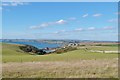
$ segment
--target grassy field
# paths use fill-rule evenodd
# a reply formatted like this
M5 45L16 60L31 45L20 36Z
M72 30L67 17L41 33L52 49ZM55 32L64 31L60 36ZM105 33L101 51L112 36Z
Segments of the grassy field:
M85 48L87 48L91 50L100 50L113 51L117 51L118 50L118 46L85 46ZM80 46L80 48L81 48L81 47Z
M80 48L77 50L64 53L60 54L56 54L40 55L30 55L21 51L18 46L20 45L7 44L3 43L2 49L3 71L3 77L7 78L12 77L22 77L27 78L25 77L40 78L86 78L84 77L89 78L87 77L94 78L98 78L102 77L107 78L114 78L118 77L118 54L114 53L102 53L90 52L89 50L85 50L85 48ZM91 50L91 49L98 50L98 49L105 50L117 50L117 46L115 47L114 45L114 48L110 46L105 46L100 48L94 47L86 47Z
M18 45L8 44L3 44L3 48L2 52L3 54L2 58L3 56L3 61L4 63L9 62L27 62L42 61L66 61L81 60L96 59L108 59L117 58L118 54L111 54L113 53L109 54L95 53L87 51L83 49L81 49L77 50L64 53L60 54L57 54L53 53L55 54L41 55L30 55L27 53L22 52L19 48ZM94 49L101 49L99 48L93 47L91 48ZM107 48L112 48L110 47L106 47L107 51L109 49ZM104 49L105 51L105 46ZM102 46L101 48L102 49Z

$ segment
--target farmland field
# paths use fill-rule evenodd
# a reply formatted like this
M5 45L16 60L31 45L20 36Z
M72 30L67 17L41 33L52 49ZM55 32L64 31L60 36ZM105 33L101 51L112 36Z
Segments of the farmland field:
M105 51L112 50L110 51L115 50L117 51L117 46L103 46L98 47L94 46L91 47L89 46L78 48L78 50L70 51L65 53L57 54L56 53L44 55L31 55L22 51L19 49L19 45L15 44L7 44L3 43L2 49L3 71L3 76L4 78L15 77L13 78L19 77L23 78L22 77L26 78L30 77L35 78L72 78L101 78L99 77L108 78L117 78L118 76L118 54L116 53L104 53L94 52L90 52L90 50L107 50ZM84 49L87 47L88 50ZM9 69L10 68L12 69Z

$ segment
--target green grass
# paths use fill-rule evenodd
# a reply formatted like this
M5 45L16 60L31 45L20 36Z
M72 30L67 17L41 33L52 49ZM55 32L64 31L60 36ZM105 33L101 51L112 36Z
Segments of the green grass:
M118 56L118 54L111 54L113 53L109 54L99 53L95 53L87 51L86 51L83 49L72 51L60 54L57 54L53 53L55 54L41 55L31 55L27 53L22 52L19 48L19 45L11 44L7 44L3 43L2 50L2 56L3 54L2 58L4 63L9 62L28 62L43 61L71 61L85 59L83 60L94 59L108 59L117 58ZM113 49L113 47L104 47L106 46L99 48L93 47L90 49L104 49L102 48L109 50ZM114 51L116 49L117 51L117 47L114 47Z
M86 46L82 48L85 48L83 49L87 48L89 50L99 50L112 51L118 51L118 46ZM79 48L81 48L80 46Z
M118 76L118 58L117 60L118 54L114 53L106 53L108 54L102 53L96 53L90 52L88 49L87 51L83 48L78 49L80 50L70 51L65 53L59 54L53 53L55 54L41 55L31 55L20 50L19 47L20 45L11 44L7 44L3 43L2 50L3 67L2 68L3 72L2 74L3 78L102 78L117 78ZM112 47L108 46L104 47L97 48L95 47L89 47L89 48L97 50L102 49L109 50L110 48L113 49ZM115 49L116 47L117 49L117 46L113 48Z

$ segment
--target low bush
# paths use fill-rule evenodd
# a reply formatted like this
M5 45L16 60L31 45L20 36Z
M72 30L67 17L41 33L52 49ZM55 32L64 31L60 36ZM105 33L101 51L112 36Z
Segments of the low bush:
M75 47L67 47L65 48L61 48L56 50L55 53L60 54L60 53L64 53L70 51L77 50L77 48Z
M36 47L30 45L27 45L23 46L19 46L19 48L25 52L30 52L40 55L44 55L46 52L44 50L36 48Z

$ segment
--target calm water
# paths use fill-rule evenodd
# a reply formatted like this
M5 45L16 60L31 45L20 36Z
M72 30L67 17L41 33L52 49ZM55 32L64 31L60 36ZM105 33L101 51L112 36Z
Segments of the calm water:
M62 46L62 44L57 44L53 43L55 44L51 43L47 43L35 42L4 42L6 43L19 44L31 45L36 47L40 49L43 48L49 47L50 48L54 48Z

